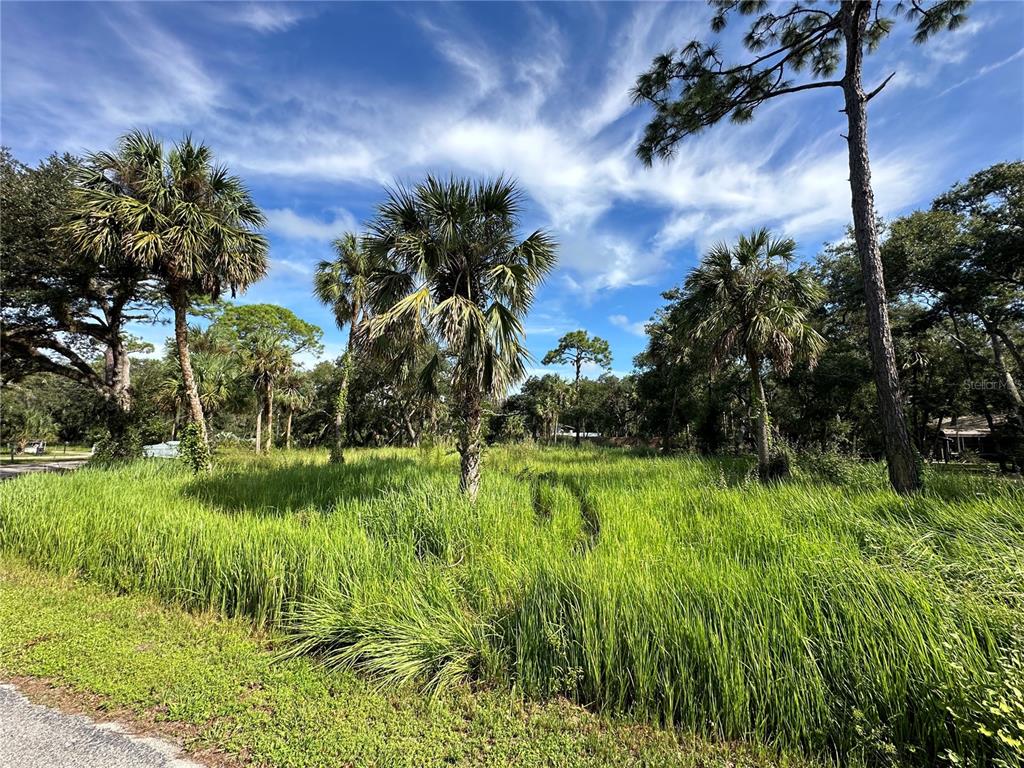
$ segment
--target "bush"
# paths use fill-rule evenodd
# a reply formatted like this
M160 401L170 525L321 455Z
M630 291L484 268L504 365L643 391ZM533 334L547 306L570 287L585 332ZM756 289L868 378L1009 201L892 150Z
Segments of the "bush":
M528 434L523 414L513 413L507 414L497 414L490 420L490 431L488 438L488 443L520 443L526 441Z
M814 478L828 483L839 484L850 484L857 478L859 465L858 459L845 455L834 449L830 449L826 451L811 451L800 453L798 461L798 468L804 473Z
M190 423L184 428L179 445L179 457L194 474L209 471L211 464L209 448L203 438L201 428L198 424Z
M143 444L138 430L133 427L127 427L120 436L116 437L109 435L97 441L90 463L99 466L115 464L139 458L143 455Z
M222 431L213 436L212 441L213 445L218 448L231 448L236 449L247 448L251 449L253 444L252 440L240 437L234 433L229 431Z

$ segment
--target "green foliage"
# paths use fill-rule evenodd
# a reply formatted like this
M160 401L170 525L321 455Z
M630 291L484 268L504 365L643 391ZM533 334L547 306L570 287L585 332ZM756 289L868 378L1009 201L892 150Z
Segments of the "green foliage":
M521 194L515 182L504 178L480 182L457 179L442 180L431 176L414 187L393 189L370 225L365 246L394 262L376 277L375 300L380 311L371 323L371 335L377 339L415 327L437 339L454 361L453 376L470 389L483 393L500 392L523 377L526 353L521 322L531 303L535 292L556 261L556 245L547 233L538 229L520 241L517 232L522 205Z
M0 230L0 282L3 286L3 306L0 315L0 379L5 385L35 374L59 375L68 391L92 390L80 397L80 406L63 409L80 413L83 407L93 409L92 422L103 422L104 430L114 432L126 413L96 407L97 398L121 403L124 411L130 410L127 394L128 352L136 346L125 330L127 322L151 322L157 292L146 283L146 271L119 253L103 258L77 252L64 238L61 228L65 223L76 192L69 179L81 168L77 158L53 155L33 169L18 162L6 148L0 148L0 218L5 223ZM53 424L53 430L78 440L90 429L80 423L68 426ZM30 420L33 431L43 428L38 409ZM50 409L51 421L59 409Z
M213 326L218 330L222 329L228 341L241 342L244 347L248 340L254 337L270 335L278 339L280 346L287 349L292 355L307 351L317 353L322 351L322 329L303 320L287 308L274 304L231 304L226 306L214 321Z
M785 376L791 371L796 360L804 359L814 363L826 344L811 322L811 312L825 300L824 290L807 269L794 269L796 242L788 238L776 238L765 228L740 237L734 247L724 243L716 244L687 277L679 302L681 326L673 329L678 342L684 343L686 335L710 345L712 362L719 367L730 358L741 355L769 361Z
M98 466L109 466L140 458L143 454L143 443L137 427L133 425L127 425L122 428L116 436L109 434L96 442L94 448L94 452L88 463Z
M821 481L838 485L850 485L857 479L861 465L857 460L840 452L834 448L826 450L804 450L799 453L797 463L800 470Z
M490 423L489 437L488 441L492 443L520 443L525 441L528 437L525 418L521 413L507 413L497 414L491 418Z
M120 258L140 266L163 283L172 302L181 300L173 294L184 290L186 300L193 294L217 298L224 290L241 291L267 273L267 240L257 231L266 221L242 181L214 162L213 150L187 136L168 149L153 135L137 130L120 137L115 151L89 154L76 173L70 220L65 229L74 247L101 260Z
M211 466L210 451L207 442L203 440L201 428L196 423L188 423L182 431L179 447L179 460L194 474L199 474L208 471Z
M1024 643L1019 635L1000 655L997 666L974 692L973 716L968 716L967 727L973 726L986 743L993 756L993 765L997 768L1010 768L1024 763ZM943 755L950 764L961 765L969 761L950 750Z
M612 358L608 341L596 336L591 337L585 330L576 330L563 335L555 348L547 352L542 361L543 365L559 364L564 365L572 365L576 371L576 376L578 381L581 366L587 363L592 363L606 369L611 366Z
M501 177L480 181L429 176L413 188L399 187L391 190L369 226L364 245L389 265L375 275L373 295L376 313L369 325L369 338L388 347L395 340L431 340L438 350L419 377L428 388L444 357L451 361L451 391L459 421L457 446L461 457L461 487L468 496L475 497L479 486L482 406L484 397L504 394L508 387L524 378L528 353L522 321L530 307L537 289L558 260L556 244L546 232L538 229L520 241L518 232L523 198L515 181Z
M898 16L915 23L915 42L922 43L940 31L957 29L965 20L969 0L936 0L929 2L850 3L837 6L824 6L811 2L794 2L783 8L745 0L710 0L715 12L710 25L712 34L720 34L734 16L753 17L742 40L751 57L743 63L725 62L719 44L695 40L655 57L649 70L639 75L632 93L635 103L650 103L655 111L637 148L637 155L648 165L657 157L669 158L678 142L726 120L736 123L747 123L761 105L772 99L812 88L844 86L846 76L835 80L851 32L854 46L872 53L892 30Z
M794 462L794 454L788 445L776 442L772 447L772 451L767 464L758 468L759 478L763 482L777 482L790 476L792 466Z
M810 768L814 763L745 744L718 745L694 738L681 745L670 732L607 721L561 699L535 706L508 692L460 689L425 699L414 690L386 691L350 672L323 669L307 658L282 659L278 651L283 640L278 634L253 634L245 624L165 608L142 595L111 595L93 586L42 574L12 561L0 563L0 673L6 678L33 676L86 695L99 720L116 710L119 719L146 724L146 731L179 735L187 728L189 750L202 754L209 750L240 764L282 768L321 768L326 765L391 766L398 768L494 768L552 766L567 768L648 767L683 768Z
M353 667L381 680L412 681L436 690L466 680L516 688L532 698L560 694L607 712L668 724L727 741L746 739L871 762L931 765L949 748L977 767L998 756L1000 747L977 728L985 689L996 691L993 707L1017 686L1005 667L1024 594L1019 483L964 475L933 475L922 495L903 499L886 488L883 468L869 464L855 488L796 479L767 486L745 482L752 465L741 459L639 458L618 450L495 449L488 456L494 466L474 507L457 491L450 453L401 450L351 451L344 466L326 466L326 452L259 459L248 454L223 457L213 472L197 477L176 466L142 461L102 474L85 469L67 476L32 476L0 486L0 550L125 592L148 592L200 612L210 609L288 631L292 641L330 665Z

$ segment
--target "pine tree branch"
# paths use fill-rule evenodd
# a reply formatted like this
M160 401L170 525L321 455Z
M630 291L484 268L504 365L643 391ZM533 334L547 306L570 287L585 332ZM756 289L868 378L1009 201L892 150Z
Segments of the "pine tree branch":
M882 91L882 90L896 74L896 70L887 77L883 81L879 86L866 95L864 101L865 103L869 102L872 98Z

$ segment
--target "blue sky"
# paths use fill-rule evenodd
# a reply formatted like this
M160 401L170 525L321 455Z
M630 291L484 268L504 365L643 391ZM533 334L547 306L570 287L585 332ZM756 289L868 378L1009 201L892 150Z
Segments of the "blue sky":
M764 224L797 238L804 258L841 236L850 217L840 93L831 89L794 95L765 106L747 126L722 125L683 145L674 161L645 170L632 152L648 111L630 105L627 91L654 54L708 33L705 4L535 4L77 4L4 2L0 7L2 30L2 142L30 164L54 150L80 152L110 147L118 134L137 126L172 140L190 130L245 179L268 216L272 272L241 299L280 303L325 329L326 357L338 355L344 337L310 295L311 268L330 253L331 238L366 221L388 182L418 180L425 172L517 176L528 196L525 228L547 227L561 243L559 267L544 287L527 322L528 345L538 361L563 332L582 327L611 341L616 372L627 372L644 344L642 325L661 303L660 292L680 282L706 246ZM922 47L913 45L903 23L869 60L868 85L895 71L896 76L870 106L870 138L877 203L886 217L927 205L935 195L981 167L1024 156L1024 3L984 2L973 5L967 25ZM168 328L143 328L140 335L160 343ZM724 50L738 54L735 38L726 37Z

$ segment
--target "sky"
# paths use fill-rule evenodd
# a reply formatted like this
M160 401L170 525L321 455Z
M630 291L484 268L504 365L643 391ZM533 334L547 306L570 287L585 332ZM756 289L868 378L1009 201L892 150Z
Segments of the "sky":
M533 371L562 334L580 327L611 342L614 373L626 373L645 344L643 326L709 245L764 225L797 239L803 260L843 235L851 214L841 93L835 88L786 96L763 106L748 125L721 124L682 144L672 161L645 168L633 152L650 110L630 104L629 89L654 56L695 38L711 40L704 3L542 3L538 4L298 3L4 3L0 10L0 139L23 162L34 163L54 151L81 153L110 148L120 134L137 127L172 141L189 132L245 180L268 219L271 272L239 300L278 303L324 329L325 359L340 355L345 337L311 295L311 275L318 260L331 257L331 240L343 231L359 231L390 183L414 183L426 174L517 177L526 196L522 233L546 228L559 243L559 264L540 291L525 324ZM879 212L887 218L929 205L936 194L990 164L1024 157L1024 2L975 2L965 25L922 46L912 44L910 26L902 22L866 63L865 86L870 88L895 71L892 81L870 104L869 131L873 177ZM722 37L723 51L733 59L741 55L737 24ZM168 326L133 329L162 348Z

